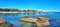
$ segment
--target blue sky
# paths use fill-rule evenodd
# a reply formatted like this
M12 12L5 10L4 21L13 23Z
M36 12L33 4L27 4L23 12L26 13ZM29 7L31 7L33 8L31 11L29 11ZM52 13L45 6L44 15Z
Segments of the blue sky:
M60 0L0 0L0 8L14 8L25 9L25 10L29 9L38 10L49 11L60 12Z

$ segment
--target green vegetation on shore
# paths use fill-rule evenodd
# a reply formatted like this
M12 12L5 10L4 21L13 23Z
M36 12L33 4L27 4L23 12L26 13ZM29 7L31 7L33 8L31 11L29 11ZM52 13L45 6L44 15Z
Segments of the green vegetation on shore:
M24 10L13 8L0 8L0 12L1 12L5 13L3 12L8 13L27 13L32 14L30 13L34 14L38 13L39 14L50 14L52 12L45 12L36 10L32 10L28 9L29 10Z
M36 13L38 11L36 10L28 10L30 9L26 10L22 10L14 8L0 8L0 12L11 12L9 13L13 12L14 14L14 12L19 13Z
M26 12L33 11L34 12L38 10L22 10L14 8L0 8L0 11L5 11L16 12L16 11L21 12Z

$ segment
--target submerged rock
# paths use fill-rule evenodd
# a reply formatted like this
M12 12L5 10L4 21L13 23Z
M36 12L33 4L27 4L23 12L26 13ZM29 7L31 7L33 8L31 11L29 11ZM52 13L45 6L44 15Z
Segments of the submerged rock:
M4 18L0 18L0 23L5 23L5 19Z
M13 27L13 25L9 23L8 24L4 18L0 18L0 27Z

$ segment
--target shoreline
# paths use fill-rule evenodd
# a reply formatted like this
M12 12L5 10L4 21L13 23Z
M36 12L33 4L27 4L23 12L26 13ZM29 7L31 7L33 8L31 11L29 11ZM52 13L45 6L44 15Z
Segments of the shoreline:
M6 12L0 11L0 13L4 14L2 13L6 14L7 13L17 13L15 14L19 13L24 14L24 13L29 14L37 14L37 12L16 12L18 11L12 12L8 12L10 11Z
M32 12L0 12L1 13L34 13Z

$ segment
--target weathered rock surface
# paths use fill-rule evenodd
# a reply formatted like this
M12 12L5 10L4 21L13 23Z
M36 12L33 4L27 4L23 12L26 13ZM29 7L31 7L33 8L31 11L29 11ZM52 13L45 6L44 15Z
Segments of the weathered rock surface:
M48 22L49 18L39 17L38 19L34 18L24 18L20 19L21 21L26 22L34 22L35 24L35 26L46 26L50 25L49 20Z

